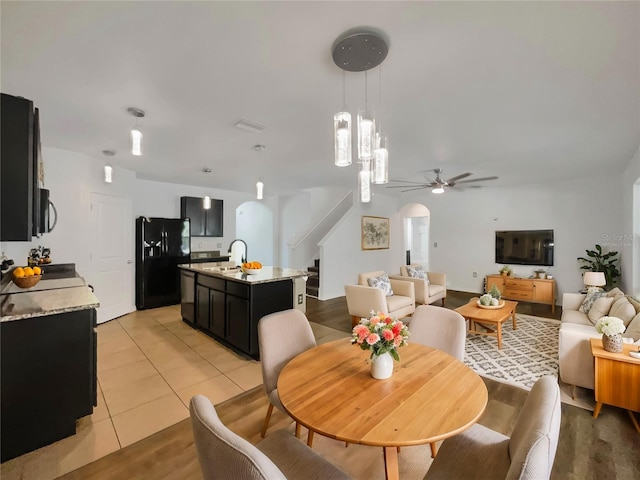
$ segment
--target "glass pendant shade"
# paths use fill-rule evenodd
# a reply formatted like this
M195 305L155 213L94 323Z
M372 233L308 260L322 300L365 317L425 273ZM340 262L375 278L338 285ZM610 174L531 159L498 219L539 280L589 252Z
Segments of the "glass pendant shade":
M372 112L365 108L365 109L358 111L357 123L358 129L358 158L363 161L373 160L374 156L375 142L375 135L376 131L375 124L375 119Z
M372 176L371 180L373 184L384 184L388 183L388 137L383 134L377 134L376 139L376 147L374 151L374 158L372 162Z
M263 198L263 190L264 186L263 182L259 180L256 184L257 199L260 200L264 199Z
M132 155L137 156L142 156L142 137L143 137L142 133L138 127L134 127L131 131L131 138L132 146L131 151Z
M358 180L360 199L360 203L369 203L371 200L371 179L370 162L365 160L362 164L362 168L358 175Z
M111 166L107 165L106 165L104 167L104 181L107 183L112 183L113 178L112 177L113 169Z
M351 123L351 117L350 113L346 111L346 107L343 107L342 111L334 115L334 127L335 149L335 165L341 167L352 165Z
M205 196L203 199L203 208L208 210L209 209L211 208L211 199L209 196Z

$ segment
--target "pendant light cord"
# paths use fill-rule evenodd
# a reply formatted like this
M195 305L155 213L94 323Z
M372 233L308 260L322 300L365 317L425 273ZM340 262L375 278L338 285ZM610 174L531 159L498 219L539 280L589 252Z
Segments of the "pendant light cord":
M346 106L346 70L343 70L343 106Z
M368 78L367 71L365 71L365 110L367 110L368 100L367 89L368 91Z

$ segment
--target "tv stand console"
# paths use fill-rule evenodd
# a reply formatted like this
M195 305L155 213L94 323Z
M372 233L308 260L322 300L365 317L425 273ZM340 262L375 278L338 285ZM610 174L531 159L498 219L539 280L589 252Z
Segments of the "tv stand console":
M487 275L486 280L486 286L487 292L494 284L500 291L504 299L536 303L549 304L552 308L552 313L555 313L555 279L519 278L501 275Z

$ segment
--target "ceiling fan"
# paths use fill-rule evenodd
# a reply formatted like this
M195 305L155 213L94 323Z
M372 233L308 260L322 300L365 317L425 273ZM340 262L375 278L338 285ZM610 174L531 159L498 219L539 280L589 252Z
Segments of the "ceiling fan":
M386 187L388 188L404 188L401 192L405 192L422 189L430 188L432 193L439 194L444 192L445 188L451 188L461 184L486 181L498 179L497 176L484 177L460 181L463 179L474 174L468 172L455 176L446 180L442 179L440 175L443 169L437 168L431 170L427 170L424 172L432 172L436 173L436 179L432 180L426 177L427 182L417 182L401 180L391 180L389 181L405 183L402 185L394 185Z

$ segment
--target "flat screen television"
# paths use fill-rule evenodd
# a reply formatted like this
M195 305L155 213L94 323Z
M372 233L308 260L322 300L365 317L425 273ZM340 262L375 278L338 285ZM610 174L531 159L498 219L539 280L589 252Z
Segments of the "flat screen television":
M554 230L522 230L520 231L495 231L495 262L502 264L528 265L543 266L553 266L554 262Z

